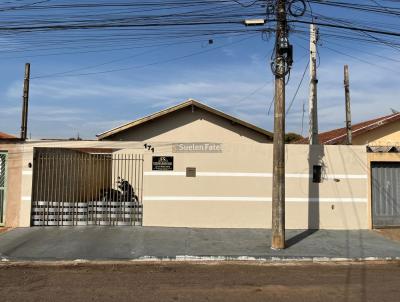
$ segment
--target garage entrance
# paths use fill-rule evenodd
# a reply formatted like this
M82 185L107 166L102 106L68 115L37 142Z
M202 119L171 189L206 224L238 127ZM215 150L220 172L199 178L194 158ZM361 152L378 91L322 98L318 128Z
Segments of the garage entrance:
M32 197L32 226L78 226L82 225L133 226L142 224L142 196L143 174L143 155L125 154L119 152L111 153L95 153L66 149L51 149L44 148L35 150L34 159Z
M7 154L2 152L0 152L0 226L4 226L5 220L5 216L6 190L7 182L6 178L7 164Z
M372 197L373 227L377 228L390 227L396 227L400 226L400 163L396 162L371 162L372 172Z

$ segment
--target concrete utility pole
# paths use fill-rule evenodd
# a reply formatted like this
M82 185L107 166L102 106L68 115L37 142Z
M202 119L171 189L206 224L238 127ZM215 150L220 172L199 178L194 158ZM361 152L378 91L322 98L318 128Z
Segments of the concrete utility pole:
M30 63L26 63L25 66L25 75L24 79L23 96L22 121L21 119L21 131L20 138L25 141L27 137L27 133L28 113L29 91L30 70Z
M317 53L318 31L318 27L312 23L310 26L310 82L309 105L309 145L315 145L319 144L318 134L318 130L317 95L317 85L318 81L317 76Z
M275 93L274 116L273 158L273 178L272 201L272 249L285 249L285 86L286 74L292 60L292 49L288 41L288 32L286 14L286 0L277 0L276 13L277 24L276 29L275 66Z
M352 138L351 117L350 96L349 70L348 65L344 65L344 79L345 97L346 117L346 122L347 138L346 143L349 145L353 144L352 143Z

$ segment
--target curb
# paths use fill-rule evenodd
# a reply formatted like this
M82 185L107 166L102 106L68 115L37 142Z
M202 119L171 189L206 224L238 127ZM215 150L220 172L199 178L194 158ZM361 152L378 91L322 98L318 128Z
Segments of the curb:
M322 264L326 263L339 264L362 263L385 263L400 262L400 257L369 257L357 258L329 257L257 257L241 256L237 257L227 256L198 256L180 255L172 257L163 257L145 256L133 259L76 259L72 260L56 259L42 259L38 260L28 259L10 259L1 255L0 256L0 266L15 265L27 265L31 264L36 265L73 265L71 266L82 264L129 264L152 263L215 263L266 264Z

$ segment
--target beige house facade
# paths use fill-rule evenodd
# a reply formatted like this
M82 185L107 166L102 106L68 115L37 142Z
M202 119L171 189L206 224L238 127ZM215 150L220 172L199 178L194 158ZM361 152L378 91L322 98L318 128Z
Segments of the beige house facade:
M98 140L109 141L149 141L161 143L198 142L202 142L206 141L224 143L272 143L272 133L239 119L224 113L194 100L190 99L185 102L132 122L118 127L98 135Z
M38 148L55 148L71 150L85 149L87 153L93 150L116 148L114 154L140 154L144 155L143 176L143 226L193 227L206 228L271 228L272 167L272 144L222 144L222 152L210 153L175 153L173 144L154 144L155 152L144 150L142 143L91 141L70 142L56 141L54 142L33 142L25 143L22 148L13 151L13 158L9 158L8 182L14 184L8 188L5 226L31 227L32 198L33 190L34 150ZM297 229L317 228L328 229L364 229L369 227L367 154L361 146L338 146L310 147L303 145L288 145L287 150L286 187L286 219L288 228ZM152 170L152 162L154 156L166 156L174 158L174 169L169 171ZM324 167L320 183L313 182L313 165ZM187 168L196 168L196 177L187 177Z
M389 123L377 128L372 131L367 132L355 137L352 144L359 145L382 146L400 146L400 118L397 122Z

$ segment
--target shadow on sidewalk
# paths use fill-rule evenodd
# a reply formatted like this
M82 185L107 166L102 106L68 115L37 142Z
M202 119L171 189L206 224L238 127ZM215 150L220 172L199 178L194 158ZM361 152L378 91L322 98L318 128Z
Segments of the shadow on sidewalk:
M287 240L286 243L286 247L289 248L294 245L305 239L318 231L318 229L308 229L304 231Z
M320 226L320 184L323 180L325 176L326 170L326 166L324 162L324 158L325 154L324 146L320 145L309 145L308 164L309 183L308 184L308 229L295 236L291 238L286 241L286 246L290 247L305 239L313 234L319 230Z

